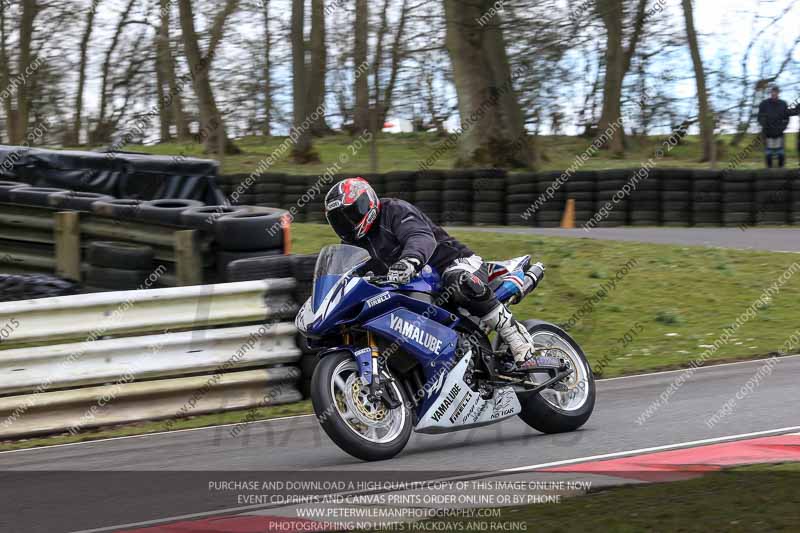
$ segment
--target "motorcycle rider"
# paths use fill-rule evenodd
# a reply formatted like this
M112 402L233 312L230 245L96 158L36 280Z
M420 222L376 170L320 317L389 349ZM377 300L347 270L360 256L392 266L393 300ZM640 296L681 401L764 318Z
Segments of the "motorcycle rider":
M514 371L527 371L537 367L533 339L523 325L516 321L507 307L498 301L488 283L488 270L480 257L433 222L416 207L405 201L392 198L380 198L364 178L349 178L336 183L325 197L325 215L330 225L344 243L357 246L366 250L372 258L365 268L387 277L391 283L405 284L415 277L426 264L441 274L445 295L453 294L453 300L480 319L480 326L486 330L495 330L508 346L515 361ZM535 277L537 283L545 271L540 264Z

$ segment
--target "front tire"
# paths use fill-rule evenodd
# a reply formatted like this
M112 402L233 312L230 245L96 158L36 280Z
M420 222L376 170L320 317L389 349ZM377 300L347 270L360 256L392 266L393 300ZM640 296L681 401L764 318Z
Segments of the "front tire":
M381 403L370 402L366 397L366 392L357 374L357 364L350 352L342 351L329 354L322 358L314 372L311 383L311 398L315 413L327 435L345 452L359 459L373 461L390 459L402 451L410 437L413 423L406 396L396 384L391 385L393 392L401 402L401 406L391 410Z
M574 431L584 425L591 415L595 404L596 389L593 373L584 353L576 341L560 328L552 324L535 320L528 320L523 323L538 345L552 346L564 351L558 355L566 358L575 371L570 377L563 381L567 390L561 392L551 389L545 389L539 393L521 397L522 410L519 416L527 424L537 430L548 434Z

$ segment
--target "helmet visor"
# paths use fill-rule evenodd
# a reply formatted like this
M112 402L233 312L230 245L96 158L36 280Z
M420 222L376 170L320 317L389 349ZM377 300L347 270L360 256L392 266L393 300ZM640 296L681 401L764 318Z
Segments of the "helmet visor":
M326 217L330 225L340 238L346 241L353 241L356 233L356 229L368 212L370 208L370 200L368 194L361 194L353 204L341 206L326 212Z

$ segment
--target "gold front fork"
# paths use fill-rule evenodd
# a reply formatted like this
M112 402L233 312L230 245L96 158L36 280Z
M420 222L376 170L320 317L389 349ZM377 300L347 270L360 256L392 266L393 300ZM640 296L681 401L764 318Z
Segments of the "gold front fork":
M379 373L379 361L380 353L374 336L372 332L367 332L367 341L369 346L371 350L372 360L372 369L373 383L377 385L381 381Z

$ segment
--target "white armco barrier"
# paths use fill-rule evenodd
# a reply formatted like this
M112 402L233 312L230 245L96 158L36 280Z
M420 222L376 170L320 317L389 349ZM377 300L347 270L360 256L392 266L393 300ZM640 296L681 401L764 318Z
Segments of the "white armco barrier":
M85 429L134 421L167 419L161 429L171 429L170 421L180 417L236 409L257 408L269 405L299 401L301 396L295 385L300 373L296 367L281 367L219 374L117 384L0 398L0 438L61 432L78 433Z
M5 324L0 345L0 438L65 431L78 432L85 428L140 420L174 418L209 412L298 401L301 397L296 385L301 373L296 366L302 354L296 343L296 329L290 321L298 309L293 297L294 279L282 279L135 291L112 292L0 303L0 325Z
M93 341L104 336L121 334L182 329L195 329L216 325L262 321L291 314L295 308L291 295L296 282L291 278L170 288L99 293L0 303L0 324L11 323L18 325L2 340L1 349L13 344L39 344L68 339Z
M122 374L137 379L172 376L209 371L223 367L227 370L251 366L283 364L297 361L302 354L295 342L296 329L291 323L266 323L261 325L219 329L199 330L148 336L130 337L28 348L0 350L0 394L32 390L42 383L49 383L52 389L102 383L117 380Z

